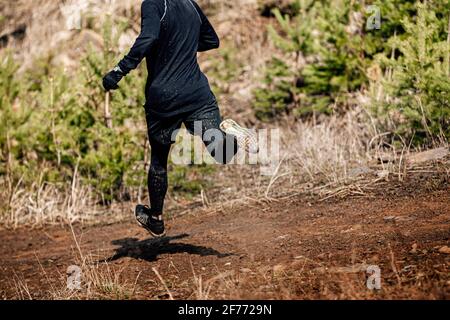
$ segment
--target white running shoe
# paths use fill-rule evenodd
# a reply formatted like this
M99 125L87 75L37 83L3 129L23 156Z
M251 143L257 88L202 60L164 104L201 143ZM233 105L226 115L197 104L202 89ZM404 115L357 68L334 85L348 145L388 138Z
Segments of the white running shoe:
M253 131L246 128L239 126L234 120L228 119L223 121L220 125L221 130L225 132L226 134L235 136L237 140L238 146L243 149L247 152L253 153L255 154L259 152L259 148L256 135Z

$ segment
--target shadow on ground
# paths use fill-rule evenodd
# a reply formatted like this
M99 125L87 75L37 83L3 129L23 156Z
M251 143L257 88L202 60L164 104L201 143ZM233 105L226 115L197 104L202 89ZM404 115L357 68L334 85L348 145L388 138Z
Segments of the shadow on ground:
M136 259L140 259L152 262L157 260L159 255L166 254L188 253L192 255L207 256L216 256L220 258L228 257L234 255L231 253L222 253L214 249L206 247L183 243L172 243L171 241L183 239L190 236L187 234L181 234L176 236L166 237L158 239L152 238L144 240L140 240L135 238L126 238L112 241L112 245L120 246L112 257L106 259L104 262L111 262L126 257L130 257Z

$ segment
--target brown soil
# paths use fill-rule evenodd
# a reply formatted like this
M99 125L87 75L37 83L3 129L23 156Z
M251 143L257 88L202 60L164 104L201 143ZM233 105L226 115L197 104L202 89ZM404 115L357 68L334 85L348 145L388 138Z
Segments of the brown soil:
M167 299L169 290L175 299L219 298L330 299L353 298L386 299L445 299L450 297L450 255L444 246L450 246L450 191L447 177L422 175L402 183L379 185L376 192L366 197L324 202L308 202L301 198L240 206L226 211L218 210L181 216L168 221L168 237L161 240L152 239L130 219L126 223L88 227L75 227L75 234L84 256L92 254L92 262L99 274L117 275L119 285L107 286L93 295L85 286L76 297L87 298ZM32 298L58 298L57 291L65 286L67 267L80 261L70 227L49 227L37 230L0 231L0 298L21 298L20 288L27 287ZM366 286L367 275L366 270L368 265L378 265L381 270L381 290L369 290ZM154 270L158 271L168 288L164 287ZM428 185L420 181L438 181Z

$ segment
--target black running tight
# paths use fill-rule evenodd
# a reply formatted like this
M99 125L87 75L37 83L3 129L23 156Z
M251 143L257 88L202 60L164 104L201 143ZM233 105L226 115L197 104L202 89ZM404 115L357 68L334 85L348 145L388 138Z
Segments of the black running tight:
M163 213L164 203L168 188L168 161L171 145L164 145L150 139L151 149L151 163L148 176L148 186L150 201L151 215L160 215ZM208 151L215 160L220 164L226 164L230 162L237 152L238 148L236 138L220 131L221 134L215 135L215 139L203 139L205 145ZM203 120L203 132L205 132L211 128L209 120ZM190 132L191 131L188 124L184 123ZM211 129L219 130L216 125Z

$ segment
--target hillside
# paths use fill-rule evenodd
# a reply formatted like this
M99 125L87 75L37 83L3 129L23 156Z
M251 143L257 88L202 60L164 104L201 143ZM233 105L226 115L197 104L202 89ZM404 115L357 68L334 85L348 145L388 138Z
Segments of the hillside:
M134 223L129 222L93 227L57 227L32 230L23 229L1 232L1 255L0 298L5 299L76 299L80 298L113 299L410 299L447 299L450 293L450 252L448 247L450 236L449 176L439 170L432 174L424 173L413 174L404 182L379 183L372 186L373 192L344 200L320 202L297 197L270 201L261 201L190 212L191 213L169 220L169 235L161 240L152 239ZM66 288L66 270L69 265L81 266L83 284L79 291L71 291ZM369 290L366 286L369 266L378 266L381 271L381 290Z
M450 155L450 9L440 1L330 1L292 0L198 1L222 40L220 49L198 54L201 69L207 75L223 116L268 135L258 137L263 148L254 164L241 149L231 166L219 166L206 156L201 163L179 164L173 156L169 162L169 188L165 211L169 235L157 241L136 225L132 212L137 203L147 203L147 176L150 152L144 110L145 62L120 82L120 89L107 96L101 86L103 76L126 53L140 30L140 0L112 1L0 0L0 124L0 292L1 299L434 299L450 298ZM381 289L367 288L367 282L380 269ZM76 29L66 13L77 7L80 19ZM380 26L368 23L377 17L373 12L381 14ZM70 289L67 281L80 281L80 288Z

